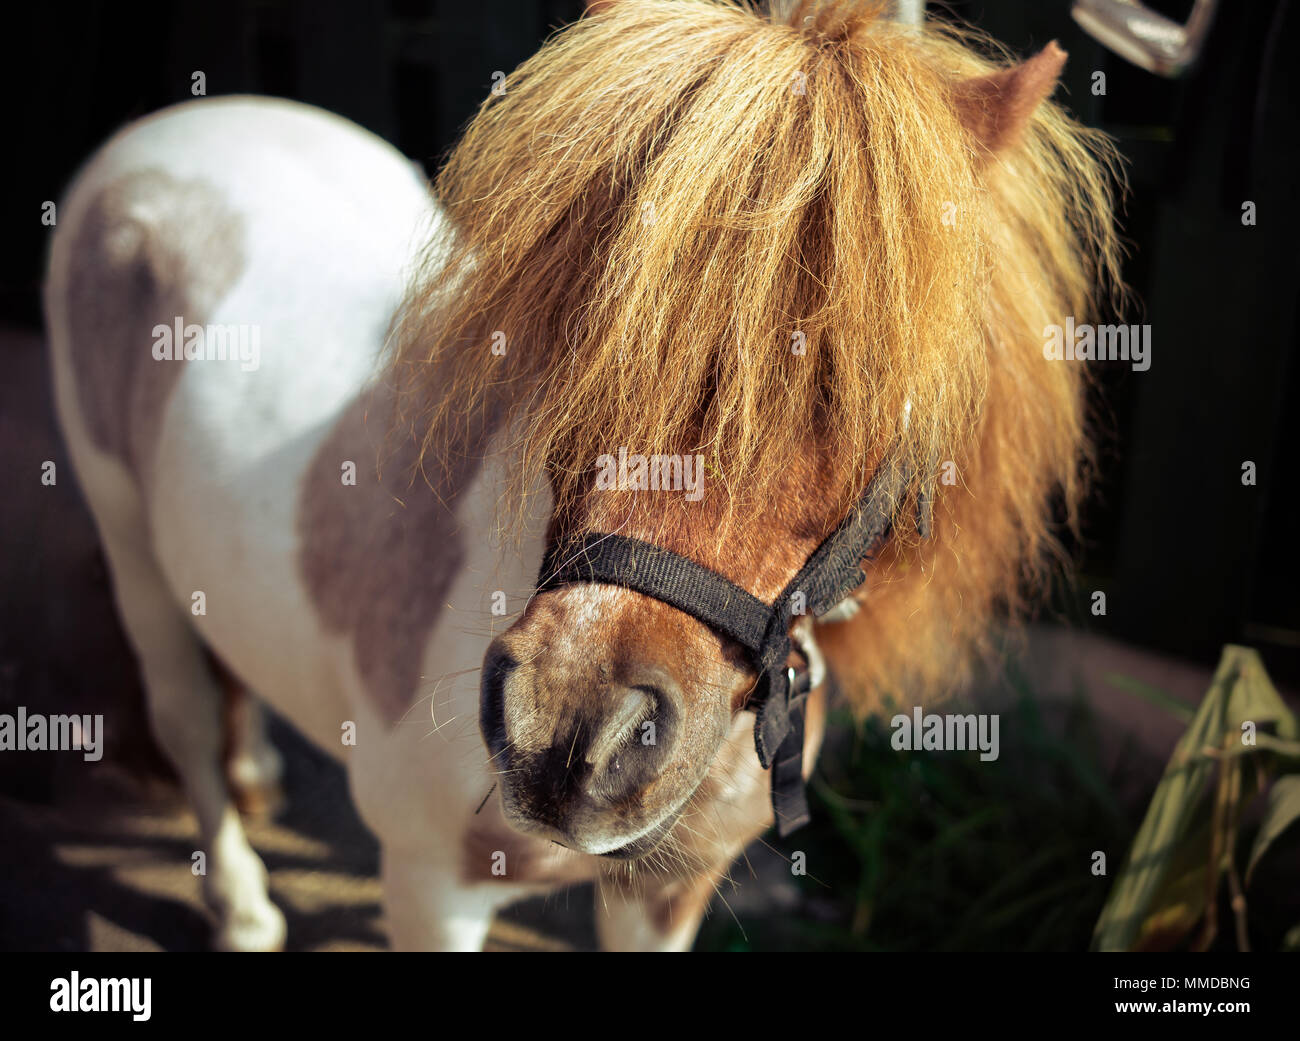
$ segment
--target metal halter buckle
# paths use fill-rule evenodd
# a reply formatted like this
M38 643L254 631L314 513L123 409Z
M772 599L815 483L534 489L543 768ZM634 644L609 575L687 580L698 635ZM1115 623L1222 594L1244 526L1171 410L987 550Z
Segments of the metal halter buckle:
M787 667L787 676L792 694L807 694L821 685L825 678L826 670L825 660L815 638L812 617L804 615L796 622L791 631L791 645L804 657L805 665L801 670L791 665Z

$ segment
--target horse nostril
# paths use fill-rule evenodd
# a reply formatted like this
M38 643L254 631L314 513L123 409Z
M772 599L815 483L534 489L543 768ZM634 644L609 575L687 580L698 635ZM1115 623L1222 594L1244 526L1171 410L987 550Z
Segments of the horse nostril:
M609 716L600 730L589 746L585 758L596 772L601 772L617 750L635 736L641 723L650 722L651 728L655 725L651 719L657 706L657 700L653 694L642 688L631 688L626 690L621 702Z
M617 798L649 783L660 771L667 755L675 709L671 693L675 688L670 681L657 677L659 682L615 689L611 694L611 707L588 746L584 757L591 770L588 787L594 794Z
M481 674L480 697L480 730L490 754L495 756L506 746L505 701L505 684L510 674L519 664L494 644L489 647Z

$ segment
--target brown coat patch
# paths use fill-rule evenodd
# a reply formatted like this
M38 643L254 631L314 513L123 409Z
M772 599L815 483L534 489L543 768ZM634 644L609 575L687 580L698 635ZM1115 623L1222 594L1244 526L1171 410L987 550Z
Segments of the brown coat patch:
M90 436L98 447L121 460L148 485L165 405L184 368L177 362L153 359L154 326L172 325L177 315L199 325L234 284L245 267L243 220L228 208L218 190L203 181L181 181L158 169L133 172L111 182L92 199L78 228L71 253L67 307L71 335L70 354L78 398Z
M297 526L300 539L299 567L317 611L327 628L351 636L361 679L384 718L394 723L408 708L421 681L420 662L426 641L444 605L446 594L464 559L463 536L454 513L460 496L473 480L481 464L482 434L474 435L450 465L429 473L417 469L418 445L409 438L384 445L391 422L391 403L383 389L362 393L343 413L309 465L300 494ZM356 486L342 483L344 462L356 463Z

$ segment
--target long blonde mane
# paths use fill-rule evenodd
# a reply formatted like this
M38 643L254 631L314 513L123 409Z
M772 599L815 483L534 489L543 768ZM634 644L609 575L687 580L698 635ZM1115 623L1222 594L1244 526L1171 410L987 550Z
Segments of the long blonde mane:
M427 460L445 466L487 415L506 429L518 494L546 471L560 509L579 494L598 456L624 446L645 454L699 451L741 515L762 509L795 457L815 450L827 459L828 485L810 491L840 513L857 497L885 446L894 442L912 466L956 476L956 484L939 484L935 540L922 546L902 538L873 569L865 610L826 638L859 707L881 688L948 682L999 606L1017 609L1051 546L1052 495L1073 518L1087 457L1082 369L1043 357L1044 327L1090 316L1099 292L1118 286L1108 144L1050 103L1039 106L1016 145L991 158L963 124L953 98L957 84L1004 66L989 40L935 23L917 31L890 23L873 5L836 0L799 5L784 25L740 4L710 0L624 0L563 30L505 80L504 94L488 97L435 181L448 229L434 241L395 325L392 373Z

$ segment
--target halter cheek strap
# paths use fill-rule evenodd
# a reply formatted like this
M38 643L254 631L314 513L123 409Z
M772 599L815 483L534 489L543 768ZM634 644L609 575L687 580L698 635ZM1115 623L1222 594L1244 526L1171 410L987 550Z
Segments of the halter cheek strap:
M874 557L891 530L897 508L914 476L890 458L880 467L854 510L815 552L770 605L710 569L676 553L637 539L609 533L590 533L557 542L548 551L539 575L538 592L579 581L613 584L651 596L694 617L746 649L757 670L758 680L747 704L756 710L755 747L762 767L772 770L772 803L780 837L784 837L810 820L803 779L804 712L806 699L813 685L808 669L798 670L787 665L792 650L801 644L798 635L792 641L791 626L802 616L822 616L850 596L865 580L862 563ZM931 496L927 480L918 499L917 527L924 538L930 531ZM814 652L802 652L810 663Z

